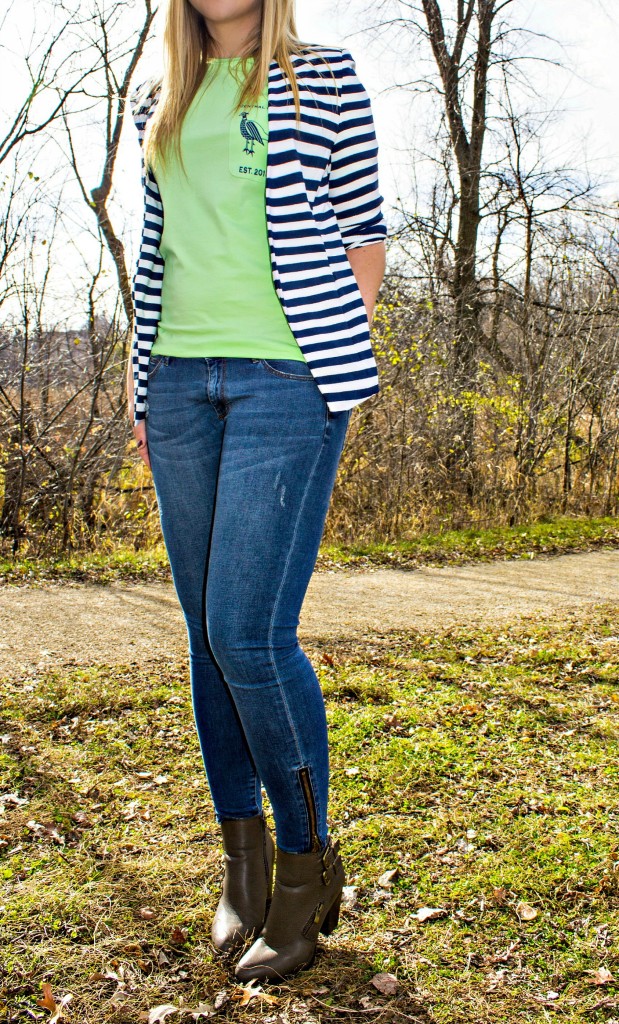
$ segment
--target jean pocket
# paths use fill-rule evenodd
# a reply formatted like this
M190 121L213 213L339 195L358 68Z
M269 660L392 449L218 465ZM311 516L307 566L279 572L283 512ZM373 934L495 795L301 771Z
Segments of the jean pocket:
M268 372L277 377L291 380L304 381L309 381L313 380L313 376L308 366L303 360L285 359L260 359L259 362ZM305 372L299 372L301 367L305 367Z
M148 370L148 381L152 380L158 372L165 358L163 354L150 356Z

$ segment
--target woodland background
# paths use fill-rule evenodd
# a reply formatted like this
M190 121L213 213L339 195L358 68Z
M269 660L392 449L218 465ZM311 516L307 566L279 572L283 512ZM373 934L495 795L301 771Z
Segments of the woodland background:
M607 183L583 166L565 166L544 144L553 113L542 96L525 96L529 60L557 62L556 48L523 29L518 0L424 0L412 4L384 1L366 10L368 39L403 41L410 60L401 67L413 114L418 97L432 95L436 117L423 154L410 153L410 195L386 211L389 226L388 267L373 321L373 342L381 376L381 393L354 410L325 535L336 540L408 540L424 532L538 521L556 515L617 516L619 467L618 203ZM135 451L126 409L125 376L132 326L130 285L140 210L127 213L114 200L122 133L134 131L127 108L128 93L144 77L140 64L156 12L151 0L41 3L24 51L11 56L21 67L0 136L0 554L36 556L129 546L139 551L160 538L153 481ZM70 263L70 295L58 303L59 281ZM11 3L0 31L21 15ZM417 184L417 160L433 171Z

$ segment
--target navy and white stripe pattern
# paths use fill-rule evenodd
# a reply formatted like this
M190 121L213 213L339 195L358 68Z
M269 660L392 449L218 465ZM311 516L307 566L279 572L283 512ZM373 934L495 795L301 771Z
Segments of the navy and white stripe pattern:
M350 51L315 45L316 54L290 55L300 92L301 127L296 129L293 93L277 61L271 61L268 82L268 126L266 189L266 218L274 286L291 329L331 412L350 409L379 391L378 369L371 345L367 312L345 251L382 241L387 233L378 181L377 144L369 96L358 78ZM157 183L150 169L145 175L142 161L142 181L145 199L143 233L132 288L135 316L132 355L135 421L145 418L147 406L148 364L160 317L164 263L159 249L163 226L163 207ZM150 80L136 90L130 101L141 144L147 122L160 96L160 84Z

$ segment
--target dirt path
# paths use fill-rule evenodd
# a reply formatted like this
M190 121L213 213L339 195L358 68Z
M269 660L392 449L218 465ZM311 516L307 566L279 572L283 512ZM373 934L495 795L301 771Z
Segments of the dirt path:
M411 570L341 571L314 573L302 612L299 633L300 638L324 638L393 629L441 630L457 624L512 621L524 615L546 615L607 601L619 606L619 550L603 550L552 557ZM172 583L92 585L67 583L42 587L0 587L0 673L9 674L60 664L146 662L155 658L186 653L186 630Z

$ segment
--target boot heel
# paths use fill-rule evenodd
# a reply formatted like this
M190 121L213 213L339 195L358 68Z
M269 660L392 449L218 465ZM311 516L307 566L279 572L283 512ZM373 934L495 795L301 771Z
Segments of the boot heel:
M341 901L341 893L340 893L330 908L322 923L320 930L321 933L327 936L333 932L337 926L339 921L339 916Z

